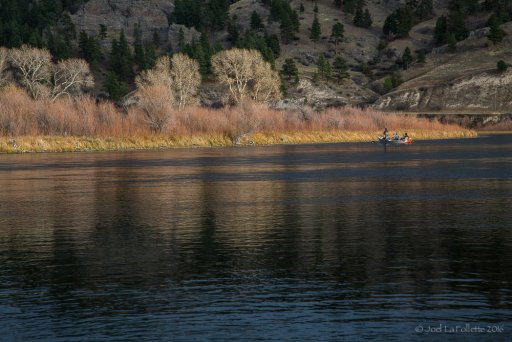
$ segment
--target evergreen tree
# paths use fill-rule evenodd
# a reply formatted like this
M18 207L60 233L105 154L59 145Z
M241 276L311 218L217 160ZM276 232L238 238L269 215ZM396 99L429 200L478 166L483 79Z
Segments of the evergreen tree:
M334 0L334 4L337 8L341 8L342 4L342 0Z
M300 13L303 13L305 10L303 3L301 3L299 9Z
M411 63L412 63L413 59L411 51L409 47L406 47L402 55L401 60L402 66L404 70L407 70Z
M259 14L255 11L253 11L251 17L250 25L251 29L256 30L263 29L264 27L262 20Z
M364 13L363 14L363 27L368 28L372 26L373 22L371 15L368 9L365 9Z
M314 8L313 12L314 10L314 13L318 13L318 9L317 2L315 2Z
M366 28L370 28L373 23L370 12L367 8L363 10L362 8L358 8L356 11L353 21L354 25L359 27Z
M145 63L146 69L152 69L155 65L157 57L156 49L154 44L152 43L146 43L145 46L144 50L145 54Z
M154 48L158 48L156 47L160 46L160 37L156 29L154 30L153 31L152 40L152 44Z
M338 43L342 41L344 37L344 26L342 23L336 22L332 27L331 34L330 39L331 37L331 42L332 40L337 48L338 44Z
M437 45L442 45L446 43L447 43L448 37L448 25L446 17L443 15L438 18L436 23L434 35L435 41Z
M178 46L180 50L183 50L185 46L185 39L184 32L183 28L180 28L178 35Z
M426 63L426 53L424 49L421 49L416 52L417 56L416 57L417 63L423 64Z
M280 28L281 32L281 36L285 44L295 39L295 31L294 26L289 16L284 16L281 21Z
M107 35L107 26L103 24L100 24L100 31L99 36L102 40L106 39Z
M499 73L503 73L503 72L507 71L508 67L508 64L502 60L499 60L497 63L497 70Z
M89 37L85 31L81 31L79 35L79 48L80 56L83 58L91 65L92 69L99 69L99 64L103 59L103 52L100 43L96 37Z
M112 100L118 101L125 95L128 93L129 89L128 85L124 82L120 80L118 76L115 72L111 71L107 76L103 84L104 89L106 90Z
M393 82L391 78L392 77L386 77L383 84L383 89L385 93L390 92L393 88Z
M324 54L321 54L317 62L317 71L319 76L323 79L327 79L331 76L332 72L332 70L331 66L329 62L325 57Z
M285 60L281 70L281 74L286 78L293 81L294 84L298 83L299 79L299 72L294 60L290 58L286 59Z
M133 78L133 56L130 48L125 36L124 31L120 31L119 41L115 40L112 42L111 57L111 70L116 73L120 80L127 82L131 82Z
M456 51L456 47L457 41L456 37L454 33L449 33L448 36L447 40L448 46L448 51L453 53L454 52Z
M365 27L364 18L363 8L357 8L353 20L353 24L358 27Z
M281 50L281 49L278 37L274 34L272 34L268 35L266 32L264 37L268 48L272 50L274 56L277 58L280 56Z
M312 41L317 42L319 41L321 34L321 28L320 24L316 15L315 14L311 29L310 33L310 37L309 37Z
M490 19L490 30L487 36L490 41L495 45L503 41L503 40L505 33L500 27L498 17L493 14Z
M345 78L349 78L348 70L348 66L347 68L346 62L341 56L337 56L334 61L333 64L333 70L334 76L338 81L338 82Z
M136 24L134 28L134 40L133 45L134 57L134 61L137 66L139 70L145 70L147 67L145 52L145 49L142 40L142 34L138 25Z
M450 12L448 19L448 31L455 36L456 41L464 40L468 36L468 32L465 26L465 16L463 10L455 10Z

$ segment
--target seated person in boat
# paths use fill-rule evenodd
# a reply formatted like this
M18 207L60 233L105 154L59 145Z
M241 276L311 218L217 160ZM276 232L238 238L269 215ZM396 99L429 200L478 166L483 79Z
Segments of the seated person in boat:
M408 133L406 133L405 132L404 137L401 138L402 141L407 142L410 140L410 136L409 138Z
M394 135L394 140L400 140L400 136L396 131Z

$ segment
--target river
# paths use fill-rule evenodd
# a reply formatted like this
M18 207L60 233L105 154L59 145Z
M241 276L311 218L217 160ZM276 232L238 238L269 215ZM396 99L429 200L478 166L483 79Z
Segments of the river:
M419 142L411 146L381 146L377 144L339 144L237 148L181 149L124 152L0 155L0 341L65 341L318 340L437 340L441 338L511 340L512 332L512 136L501 135L464 140ZM490 329L486 331L450 332L457 326Z

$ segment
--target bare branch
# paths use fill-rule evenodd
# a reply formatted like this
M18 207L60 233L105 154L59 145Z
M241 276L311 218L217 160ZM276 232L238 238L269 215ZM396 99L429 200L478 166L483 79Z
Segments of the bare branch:
M192 104L195 100L201 81L201 76L199 72L199 63L186 55L181 53L173 55L171 61L172 67L170 71L170 75L172 79L172 83L176 101L180 111L187 105Z
M50 78L52 65L50 52L46 50L34 48L25 45L20 48L12 49L9 54L9 61L11 65L15 70L20 82L29 92L34 98L40 98L45 97L48 93L48 82Z
M94 86L94 81L88 64L85 60L79 59L67 59L59 62L53 69L52 82L51 101L55 101L59 97L67 95L69 97L80 95L85 92L85 90Z
M233 102L241 104L247 96L258 102L266 102L273 98L276 98L280 96L279 86L280 82L277 73L271 69L270 64L264 61L260 53L256 50L238 49L233 49L220 52L211 58L214 71L219 81L228 87Z

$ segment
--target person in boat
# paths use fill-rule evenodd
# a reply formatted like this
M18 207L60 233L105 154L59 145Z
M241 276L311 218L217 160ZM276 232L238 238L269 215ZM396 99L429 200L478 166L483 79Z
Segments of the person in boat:
M383 135L384 139L389 140L389 132L386 127L383 132Z
M407 131L404 135L404 136L401 140L407 143L410 139L410 136L409 138Z
M396 131L394 135L394 140L398 141L399 139L400 141L400 136Z

